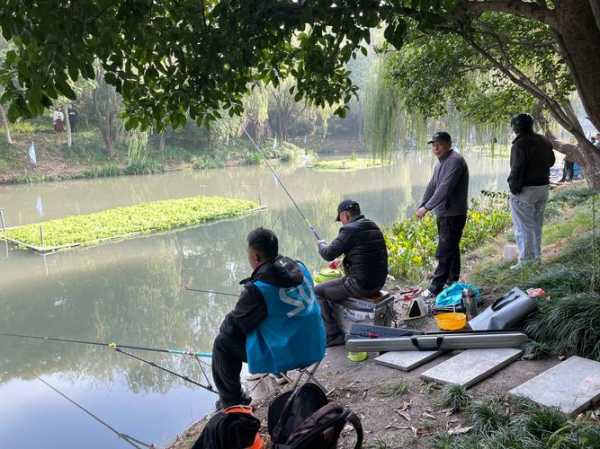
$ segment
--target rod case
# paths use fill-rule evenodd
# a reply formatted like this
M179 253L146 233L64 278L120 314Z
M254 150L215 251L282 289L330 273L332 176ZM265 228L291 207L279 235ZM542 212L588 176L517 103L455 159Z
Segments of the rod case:
M346 342L346 350L353 352L376 352L399 351L410 351L419 350L426 351L495 348L508 348L517 347L528 341L528 336L520 332L503 332L474 332L440 333L417 335L402 337L395 337L368 339L362 338L349 338Z
M398 337L409 336L423 333L422 331L402 328L395 328L380 326L354 323L351 327L349 333L347 334L350 338L354 337L371 338L379 338Z

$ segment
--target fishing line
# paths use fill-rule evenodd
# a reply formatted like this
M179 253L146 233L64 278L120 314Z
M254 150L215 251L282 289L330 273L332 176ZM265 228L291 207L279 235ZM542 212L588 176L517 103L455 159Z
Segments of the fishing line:
M97 416L56 388L40 377L36 376L37 379L62 397L74 405L87 414L96 421L112 432L128 444L137 449L141 449L145 448L152 449L156 447L153 444L149 444L124 433L120 432Z
M208 290L192 288L185 286L185 290L194 292L205 293L220 295L225 296L235 297L239 297L239 294L236 294L223 292L212 290Z
M268 156L264 152L257 144L254 140L250 135L246 129L244 129L244 132L251 142L260 153L263 154L265 163L272 173L275 178L286 194L300 215L306 223L313 234L317 240L321 240L321 239L315 228L304 214L282 181L273 167L268 160Z
M8 333L0 333L0 336L14 337L47 341L82 344L106 347L110 349L115 349L119 348L144 351L166 353L180 355L186 355L194 357L209 358L211 357L211 353L207 352L193 352L184 350L146 347L140 346L118 344L113 342L109 343L94 341L82 340L59 337L35 336L22 334Z

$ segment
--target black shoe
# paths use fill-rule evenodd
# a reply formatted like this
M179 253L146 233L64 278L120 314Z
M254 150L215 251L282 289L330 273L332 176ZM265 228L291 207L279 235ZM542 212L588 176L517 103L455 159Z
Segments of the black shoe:
M224 401L220 398L216 401L215 405L215 409L218 410L225 409L237 405L242 405L246 406L251 404L252 398L245 393L242 393L242 397L236 401Z
M331 337L327 336L327 347L339 346L345 344L345 336L342 332Z

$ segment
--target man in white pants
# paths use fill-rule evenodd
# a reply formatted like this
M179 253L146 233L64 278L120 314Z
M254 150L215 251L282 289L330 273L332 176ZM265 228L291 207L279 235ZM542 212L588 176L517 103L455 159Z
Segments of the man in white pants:
M552 143L543 136L533 132L534 118L528 114L517 114L511 121L511 125L517 137L514 139L511 150L510 165L511 169L508 181L511 193L510 202L514 232L519 252L519 262L510 269L520 269L530 263L541 261L541 245L542 231L545 207L548 199L550 167L555 163L555 158L552 148Z

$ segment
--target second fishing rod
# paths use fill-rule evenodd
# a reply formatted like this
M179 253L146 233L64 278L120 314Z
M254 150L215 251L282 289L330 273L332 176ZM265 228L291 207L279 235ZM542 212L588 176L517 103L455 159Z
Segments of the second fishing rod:
M285 185L268 159L268 157L265 152L261 149L255 141L250 135L246 129L244 129L244 132L257 151L261 153L264 157L264 161L267 166L270 170L280 186L288 197L299 214L308 226L308 227L316 239L320 242L321 238L316 230L315 226L310 222L286 187Z

